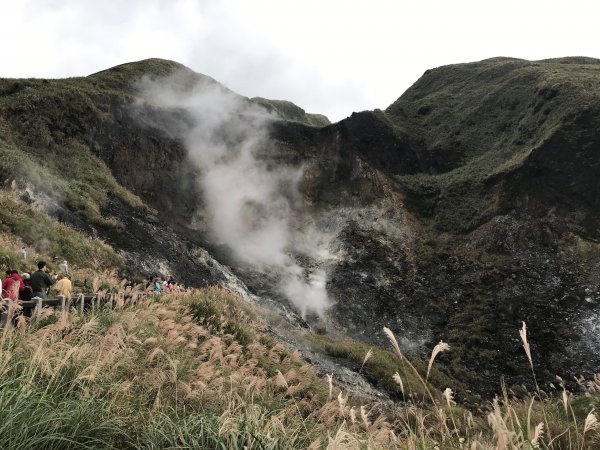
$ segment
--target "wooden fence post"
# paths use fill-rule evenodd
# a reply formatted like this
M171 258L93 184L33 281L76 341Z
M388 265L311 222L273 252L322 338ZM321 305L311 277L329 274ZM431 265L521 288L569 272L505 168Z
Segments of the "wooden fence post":
M41 314L41 312L43 305L43 299L40 297L36 297L37 301L36 311L34 315L34 316L37 320Z
M60 300L60 309L61 311L65 311L66 303L66 297L63 295L59 295L57 296Z

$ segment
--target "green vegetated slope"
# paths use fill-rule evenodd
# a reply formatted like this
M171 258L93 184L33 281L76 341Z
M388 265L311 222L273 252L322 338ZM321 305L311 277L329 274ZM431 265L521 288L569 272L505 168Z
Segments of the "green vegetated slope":
M98 222L115 228L119 224L101 217L99 210L101 203L108 191L98 190L83 173L83 181L78 180L76 174L70 179L53 167L57 164L70 164L72 158L65 158L60 161L49 156L48 164L37 162L34 154L20 150L15 146L0 140L0 152L2 159L0 166L5 177L5 189L0 192L0 232L17 237L22 244L33 249L39 254L55 258L66 259L77 267L121 268L124 260L110 246L99 240L92 240L88 236L48 215L48 210L42 206L33 205L30 193L40 193L43 197L43 201L49 201L48 207L51 212L60 204L80 214L84 221ZM95 167L86 166L82 169L101 183L106 182L102 175L111 175L108 171L94 171ZM8 262L16 255L7 253L7 268L12 267Z
M598 167L598 145L600 141L595 123L600 109L600 61L587 58L568 58L534 62L505 58L496 58L475 63L452 65L429 70L395 102L385 110L385 115L408 139L415 151L420 167L412 173L399 174L398 180L409 195L415 208L433 220L440 229L455 232L471 230L496 212L513 206L518 195L541 196L562 206L570 203L588 210L599 210L598 190L590 189ZM500 181L506 182L499 193L491 189ZM544 176L543 187L535 183Z
M70 261L72 265L83 268L121 268L123 264L122 257L116 253L114 249L104 242L91 239L70 227L60 223L48 216L45 212L26 205L15 196L5 192L0 192L0 232L18 237L21 244L34 249L39 254ZM20 265L20 261L16 260L16 250L2 248L4 259L2 263L6 269L15 269ZM25 269L32 270L33 262L29 266Z
M101 225L108 225L100 212L109 195L116 197L131 207L142 207L142 201L118 183L104 161L99 158L92 139L95 129L109 129L117 119L111 113L111 105L120 102L126 104L134 101L134 74L118 71L110 76L102 73L91 77L50 80L22 80L0 79L0 134L2 149L2 172L5 181L16 180L50 196L70 210L80 215L84 220ZM156 68L150 63L145 70L160 72L166 68L161 64ZM170 70L179 65L169 65Z
M291 102L283 100L271 100L259 97L255 97L251 99L251 101L263 107L268 111L273 113L282 118L289 121L293 121L312 126L321 127L329 125L330 122L326 116L319 114L313 114L307 113L301 108Z
M91 152L83 136L88 132L89 123L111 120L94 104L103 92L79 79L57 80L19 80L1 79L0 87L0 171L6 192L3 196L2 219L2 231L19 237L24 244L42 254L67 259L79 267L121 267L123 259L107 245L92 240L87 236L95 226L119 230L123 226L119 221L101 212L109 197L115 197L133 208L145 208L141 200L118 183L104 162Z

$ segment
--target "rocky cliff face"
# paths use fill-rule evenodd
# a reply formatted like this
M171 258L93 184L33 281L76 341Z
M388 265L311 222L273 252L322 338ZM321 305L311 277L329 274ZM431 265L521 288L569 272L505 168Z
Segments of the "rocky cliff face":
M326 273L326 290L333 304L320 319L307 315L308 324L324 320L329 332L383 345L382 326L391 327L407 352L424 356L440 339L449 342L453 350L441 356L446 372L487 395L495 391L502 376L513 386L529 381L528 365L520 345L518 329L526 321L539 378L545 384L558 375L566 378L598 372L598 305L600 298L600 134L600 61L580 58L531 62L506 58L431 69L385 111L361 112L333 125L286 102L236 97L236 123L245 123L247 107L264 109L268 117L262 122L269 150L253 155L270 171L298 169L297 191L287 195L291 227L325 236L328 250L322 254L289 248L289 256L308 278L318 270ZM187 134L199 121L185 106L140 102L139 80L146 75L156 79L178 73L177 88L187 96L200 86L219 86L215 81L168 61L150 60L117 67L82 79L60 80L1 80L0 125L3 140L30 153L42 150L49 159L58 147L91 154L107 166L121 186L141 197L147 208L134 207L110 192L101 206L102 216L116 218L123 227L86 223L99 235L124 252L131 270L148 272L161 265L192 286L227 282L267 303L291 312L295 308L276 286L281 274L241 262L232 250L212 237L203 187L197 181L206 174L190 157ZM81 214L66 206L62 218L73 224L81 223ZM219 124L223 142L235 147L225 123Z

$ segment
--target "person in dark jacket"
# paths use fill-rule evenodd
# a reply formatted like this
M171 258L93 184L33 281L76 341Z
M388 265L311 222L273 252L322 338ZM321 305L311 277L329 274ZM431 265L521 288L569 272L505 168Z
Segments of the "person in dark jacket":
M19 293L19 299L24 301L28 301L32 299L33 295L32 296L33 292L30 283L30 274L28 273L23 273L22 276L23 282L25 286L24 290Z
M50 277L47 272L47 267L45 261L39 261L37 265L39 269L30 275L30 285L32 289L33 293L33 297L39 297L43 299L47 299L47 293L48 289L54 282Z

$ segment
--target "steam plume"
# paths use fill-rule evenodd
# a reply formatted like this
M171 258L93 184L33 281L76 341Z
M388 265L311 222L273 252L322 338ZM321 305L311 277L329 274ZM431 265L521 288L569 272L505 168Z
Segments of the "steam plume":
M230 247L238 260L260 271L277 274L280 280L278 290L294 304L303 315L310 311L321 314L329 304L326 289L326 272L322 270L309 271L298 264L292 255L299 251L313 258L326 252L327 240L314 229L300 229L294 218L294 206L299 200L297 186L302 174L302 169L268 162L274 151L266 133L268 122L273 119L264 109L207 78L196 78L193 84L189 82L190 74L182 72L161 80L142 80L142 101L158 107L185 111L190 123L170 128L169 132L174 133L185 143L191 161L199 167L201 174L199 182L203 192L209 227L215 240Z

